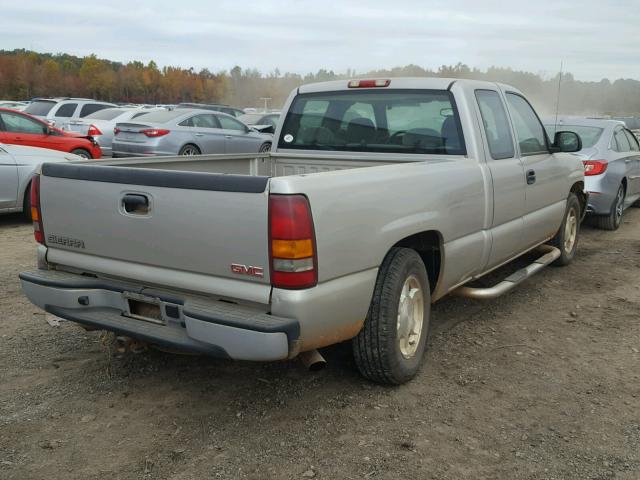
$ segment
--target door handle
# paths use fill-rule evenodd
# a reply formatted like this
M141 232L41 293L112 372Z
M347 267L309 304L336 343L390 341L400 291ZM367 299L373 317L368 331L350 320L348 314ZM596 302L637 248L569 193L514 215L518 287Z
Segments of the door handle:
M204 136L204 134L202 133L195 133L195 136L200 137Z
M629 163L633 160L631 159L627 159L629 158L625 159L625 163Z
M149 199L146 195L138 194L125 194L122 199L122 206L124 211L129 214L141 215L145 215L149 213Z
M536 174L534 170L528 170L526 174L526 180L528 185L534 184L536 181Z
M230 135L225 135L225 138L228 139L232 139L232 136Z

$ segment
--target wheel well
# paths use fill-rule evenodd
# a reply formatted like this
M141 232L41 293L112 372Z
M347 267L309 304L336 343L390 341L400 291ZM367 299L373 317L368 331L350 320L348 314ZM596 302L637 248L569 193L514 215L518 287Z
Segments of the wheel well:
M587 197L584 191L584 182L576 182L571 186L570 192L576 195L580 204L581 212L584 212L587 206Z
M32 181L30 180L26 185L25 189L22 196L23 200L23 205L22 203L23 211L24 212L25 211L25 207L27 207L28 201L28 195L30 195L30 189ZM32 213L30 212L26 212L30 215Z
M625 177L623 177L621 182L624 188L624 193L626 197L627 187L627 178Z
M421 257L426 267L431 290L432 294L435 290L439 279L442 262L442 237L440 233L433 230L418 233L405 238L393 245L393 247L402 247L414 249Z
M186 143L180 147L179 152L183 150L185 147L190 146L195 147L198 151L202 152L202 150L197 144L190 142Z

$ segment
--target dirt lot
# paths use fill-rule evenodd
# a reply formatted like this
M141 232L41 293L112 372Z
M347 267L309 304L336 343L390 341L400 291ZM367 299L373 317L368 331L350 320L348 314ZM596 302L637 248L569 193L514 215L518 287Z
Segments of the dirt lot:
M325 350L329 367L316 375L305 372L299 363L251 364L153 352L114 359L98 332L87 333L71 323L50 327L41 313L20 294L17 272L34 266L31 226L16 216L0 217L0 479L277 479L300 478L349 479L640 479L640 274L640 210L629 210L623 227L614 233L584 228L577 260L569 268L549 268L510 294L484 303L447 297L437 305L427 364L415 381L394 389L368 384L357 373L347 344Z

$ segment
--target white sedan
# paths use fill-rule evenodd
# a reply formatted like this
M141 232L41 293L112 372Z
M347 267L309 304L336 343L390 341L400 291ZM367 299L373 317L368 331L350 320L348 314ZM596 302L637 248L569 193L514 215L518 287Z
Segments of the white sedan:
M26 215L30 214L28 206L29 200L31 176L39 165L45 162L58 162L82 160L80 156L54 150L32 147L6 144L0 143L0 213L19 212L24 211Z

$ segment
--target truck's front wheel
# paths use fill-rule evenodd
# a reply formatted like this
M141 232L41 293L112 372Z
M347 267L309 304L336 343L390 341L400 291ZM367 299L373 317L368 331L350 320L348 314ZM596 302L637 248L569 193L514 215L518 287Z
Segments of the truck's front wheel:
M353 350L356 363L363 376L375 382L387 384L401 384L413 378L419 370L426 347L430 322L430 288L425 266L420 256L414 250L406 248L393 248L386 256L380 268L368 314L362 329L353 342Z

